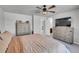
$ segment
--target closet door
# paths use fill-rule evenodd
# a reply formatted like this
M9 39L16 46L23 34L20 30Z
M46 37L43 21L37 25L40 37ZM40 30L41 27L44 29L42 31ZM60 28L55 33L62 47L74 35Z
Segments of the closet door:
M45 28L44 24L45 22L44 21L44 17L40 16L36 16L35 14L34 19L34 33L40 34L44 34L44 28L45 30L44 26Z

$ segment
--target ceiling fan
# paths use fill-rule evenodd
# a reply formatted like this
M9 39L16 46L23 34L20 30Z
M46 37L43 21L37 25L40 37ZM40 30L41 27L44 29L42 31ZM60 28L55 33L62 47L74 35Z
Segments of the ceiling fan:
M43 7L38 7L38 6L35 8L41 9L43 13L43 15L46 15L48 13L46 12L55 13L55 11L51 11L49 10L56 7L57 6L53 5L49 7L48 7L45 5L41 6Z

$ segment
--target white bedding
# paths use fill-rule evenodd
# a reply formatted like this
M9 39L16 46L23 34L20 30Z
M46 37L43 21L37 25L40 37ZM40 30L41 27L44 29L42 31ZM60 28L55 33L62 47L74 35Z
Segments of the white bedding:
M70 52L66 47L65 45L64 45L60 42L55 39L54 39L50 37L45 36L41 35L43 36L39 35L35 34L37 35L33 35L34 38L32 38L32 35L29 39L29 35L27 38L28 38L26 42L25 40L27 39L22 39L21 41L23 41L24 50L25 54L26 52L31 53L36 53L34 52L39 53L69 53ZM32 39L30 39L31 37ZM39 39L36 39L37 38ZM27 46L26 47L26 45L27 45Z
M65 45L63 45L62 43L50 37L44 36L43 35L34 34L34 35L21 36L20 39L22 38L21 42L23 42L23 51L24 51L24 53L35 53L36 52L36 53L69 53L70 52L66 47ZM4 42L2 42L0 41L0 52L4 53L6 50L12 38L11 38L12 36L9 37L9 38L6 39L6 37L5 38L6 40L4 40ZM6 36L7 36L7 35ZM26 38L26 39L25 39Z

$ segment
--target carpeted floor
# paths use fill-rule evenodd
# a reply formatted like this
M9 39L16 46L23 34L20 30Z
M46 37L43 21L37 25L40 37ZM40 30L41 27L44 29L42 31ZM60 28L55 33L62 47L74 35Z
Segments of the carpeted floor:
M72 53L79 53L79 45L77 44L70 44L57 39L55 40L57 40L66 46L68 50ZM51 37L51 38L53 37L49 36L47 37Z
M70 51L72 53L79 53L79 45L75 44L70 44L63 42L59 40L57 41L59 41L65 45Z

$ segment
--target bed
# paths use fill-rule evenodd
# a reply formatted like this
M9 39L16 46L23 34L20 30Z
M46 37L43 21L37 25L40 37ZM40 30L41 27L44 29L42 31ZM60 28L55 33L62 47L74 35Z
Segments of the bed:
M51 37L45 36L46 35L35 34L20 36L14 36L9 32L5 32L1 34L0 33L0 38L1 36L2 40L0 40L0 52L3 53L69 53L70 52L66 47L66 46L61 43L60 42L56 40Z

